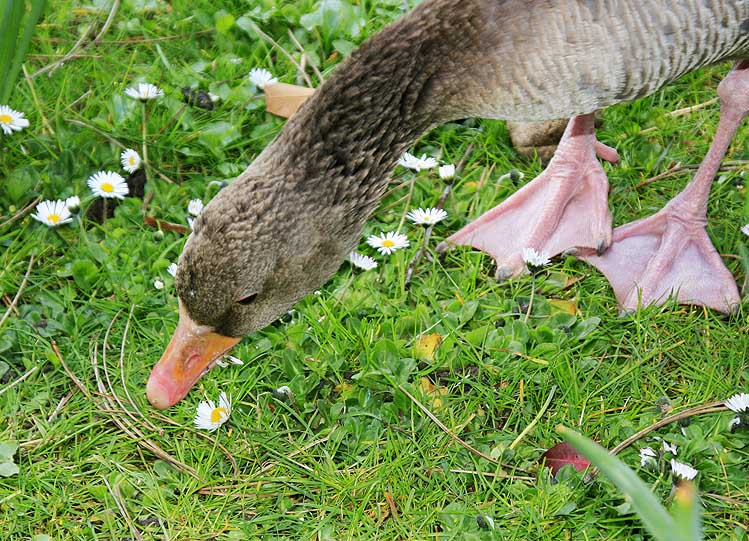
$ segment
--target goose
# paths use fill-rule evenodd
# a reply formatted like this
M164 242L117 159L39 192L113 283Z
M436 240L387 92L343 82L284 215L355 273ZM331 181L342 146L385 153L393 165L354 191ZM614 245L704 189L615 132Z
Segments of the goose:
M268 325L331 277L358 242L365 221L382 197L398 158L424 133L443 122L468 117L532 121L572 117L548 169L501 204L450 237L442 248L466 244L488 252L496 260L498 279L514 277L526 270L520 254L525 246L553 255L572 249L607 275L620 301L631 304L632 291L647 291L646 299L658 302L664 290L677 291L684 276L706 285L687 288L685 300L729 311L739 302L736 286L704 231L706 203L711 179L734 130L749 107L749 66L740 59L749 56L749 3L745 0L641 0L634 2L606 0L426 0L366 41L336 68L331 77L308 99L252 164L210 202L196 221L179 260L176 278L180 320L162 357L152 369L145 391L153 407L164 409L180 401L217 359L245 336ZM726 59L739 61L722 86L723 107L716 143L691 185L655 218L612 231L607 179L598 158L616 162L617 152L596 140L593 113L610 105L643 97L691 70Z

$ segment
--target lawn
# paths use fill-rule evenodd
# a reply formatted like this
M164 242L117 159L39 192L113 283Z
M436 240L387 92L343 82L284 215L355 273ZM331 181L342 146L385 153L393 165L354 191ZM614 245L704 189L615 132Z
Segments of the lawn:
M571 257L560 257L528 276L498 285L490 257L460 248L439 259L436 244L541 172L542 163L516 155L503 122L474 119L443 125L421 139L412 152L432 156L444 164L465 161L444 204L449 218L437 224L407 288L409 264L423 242L424 229L404 219L411 208L436 206L446 185L434 169L418 172L396 168L388 193L366 226L359 251L375 258L379 266L366 272L344 263L337 275L275 324L243 340L232 353L245 364L214 368L179 405L161 413L145 400L145 382L177 322L177 300L168 266L178 259L186 234L144 223L144 216L186 226L190 199L206 202L245 168L282 128L285 121L266 112L263 92L247 79L251 68L266 68L282 82L317 86L356 45L417 2L402 0L339 0L333 10L321 11L319 0L172 0L59 0L50 4L8 105L26 114L31 126L0 139L0 467L1 539L66 540L150 539L177 540L302 539L648 539L629 503L604 476L587 481L567 466L554 476L540 464L543 452L562 440L555 427L569 426L610 449L663 417L749 390L749 319L746 301L733 316L671 303L621 317L608 282L595 269ZM619 149L621 164L604 166L611 181L610 203L616 225L652 214L683 188L708 148L718 120L718 103L674 112L710 101L729 63L697 71L642 100L605 109L598 139ZM673 483L663 442L677 445L677 459L695 467L707 539L746 540L749 536L749 431L729 431L730 411L694 415L652 431L619 454L667 505ZM749 238L739 228L749 221L749 190L744 189L749 133L743 126L711 191L708 232L741 287L746 285ZM106 219L86 180L98 170L122 171L119 154L127 147L145 154L148 164L144 198L128 197ZM31 218L35 202L78 195L83 203L71 222L52 229ZM230 420L213 433L194 429L196 406L223 391L233 398ZM411 246L384 257L365 244L366 235L398 230L409 236ZM156 84L165 96L142 104L124 93L140 81ZM641 467L638 450L649 445L659 454L655 466ZM217 97L211 111L203 108L209 92ZM59 62L85 34L73 56ZM644 182L673 168L672 175Z

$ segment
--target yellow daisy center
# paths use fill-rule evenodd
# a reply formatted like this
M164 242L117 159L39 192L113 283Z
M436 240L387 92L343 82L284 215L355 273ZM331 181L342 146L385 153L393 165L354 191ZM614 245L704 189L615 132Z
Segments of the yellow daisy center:
M53 224L57 224L60 220L61 219L59 215L57 214L49 214L47 218L49 222L50 222Z
M12 124L13 120L13 118L8 114L0 114L0 123L5 124Z
M111 183L107 182L105 182L101 184L100 189L105 192L110 193L114 192L114 187Z
M394 247L395 245L395 244L392 240L388 239L386 239L382 241L382 246L387 248Z
M217 423L221 421L224 415L227 415L226 409L222 407L217 407L212 410L211 415L211 422L213 423Z
M132 166L134 166L136 162L135 158L131 156L128 160L129 164Z

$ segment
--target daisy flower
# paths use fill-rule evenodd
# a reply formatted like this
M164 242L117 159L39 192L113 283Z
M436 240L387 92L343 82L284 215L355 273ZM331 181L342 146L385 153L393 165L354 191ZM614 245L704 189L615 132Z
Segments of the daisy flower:
M154 288L158 290L163 290L165 286L163 281L159 280L161 279L156 279L153 283Z
M414 170L418 172L424 170L436 167L438 164L437 160L424 154L419 158L407 152L396 162L403 167Z
M407 218L417 225L433 225L445 219L448 215L445 210L436 208L429 208L425 209L420 208L411 210L407 215Z
M699 472L696 469L689 465L675 460L676 459L671 459L670 463L671 465L673 475L678 479L683 480L693 480Z
M176 263L172 263L166 268L167 273L171 275L172 277L176 277L177 269L178 267Z
M293 398L293 392L289 386L284 385L272 391L273 397L281 401L290 402Z
M14 131L18 131L29 126L30 125L28 119L24 118L24 113L12 109L6 105L0 105L0 127L5 135L9 135Z
M191 199L188 204L187 210L190 215L197 217L202 211L204 207L203 202L199 199Z
M218 401L218 406L211 400L201 401L198 405L194 422L196 428L213 432L220 426L226 422L229 418L231 413L231 399L226 396L225 392L221 392Z
M138 83L137 87L130 87L125 90L125 94L131 98L143 101L155 99L164 95L163 91L153 84L147 83Z
M724 402L725 406L732 411L739 413L749 412L749 394L745 393L740 393L742 394L737 394L731 397Z
M454 177L456 169L454 164L448 164L443 166L439 167L438 172L441 179L446 180Z
M265 86L270 84L274 84L278 82L276 78L267 70L262 68L253 68L249 73L249 81L259 89L263 90Z
M650 447L640 448L639 454L641 467L645 467L650 464L655 465L656 463L657 453Z
M522 250L522 258L525 263L532 266L544 266L550 264L550 259L547 253L543 252L539 253L535 249L530 247L527 247Z
M31 217L48 226L53 227L68 223L72 220L70 212L64 201L60 200L45 200L36 205L36 213L31 215Z
M410 246L407 236L396 232L390 232L386 233L382 232L379 236L375 235L368 236L367 244L372 247L377 249L383 255L387 255L391 254L396 250Z
M498 180L503 181L509 179L514 181L521 180L525 177L523 172L515 169L513 169L508 172L500 176Z
M80 207L80 198L77 196L71 196L65 200L65 206L66 206L68 210L72 211Z
M141 159L139 155L136 150L130 149L125 149L121 154L121 162L123 169L129 173L133 173L140 167L141 163Z
M664 440L662 442L663 451L664 453L669 452L675 456L677 456L678 455L677 450L677 446L674 444L670 444Z
M350 263L354 266L362 269L366 271L373 269L377 267L377 262L372 258L368 256L363 255L356 252L351 252L349 256Z
M129 189L125 180L122 176L115 172L107 171L99 171L91 176L87 181L88 186L96 196L106 198L114 198L123 199L129 193Z
M749 223L741 227L741 231L746 235L749 236Z
M221 366L219 367L225 368L230 365L237 365L241 366L245 363L240 359L234 356L230 355L224 355L222 359L215 360L216 365Z

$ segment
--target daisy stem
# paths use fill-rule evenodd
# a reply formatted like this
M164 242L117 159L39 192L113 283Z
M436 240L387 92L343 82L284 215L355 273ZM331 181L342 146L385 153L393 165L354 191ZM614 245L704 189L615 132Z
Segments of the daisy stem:
M107 213L108 209L107 198L102 198L102 224L104 224L107 220Z
M147 117L148 111L146 101L142 99L141 103L142 107L142 159L144 171L146 174L146 181L148 177L149 162L148 160L147 149Z

